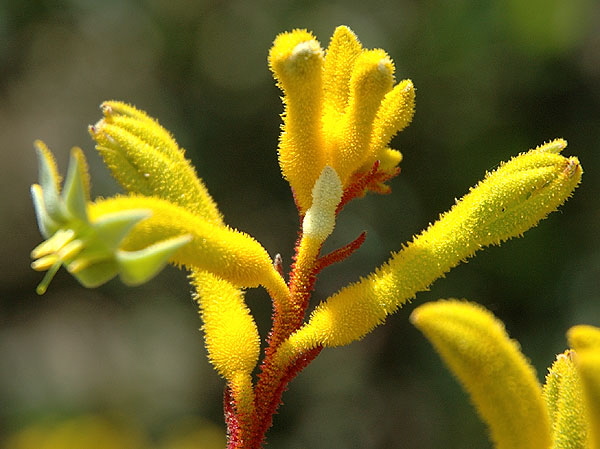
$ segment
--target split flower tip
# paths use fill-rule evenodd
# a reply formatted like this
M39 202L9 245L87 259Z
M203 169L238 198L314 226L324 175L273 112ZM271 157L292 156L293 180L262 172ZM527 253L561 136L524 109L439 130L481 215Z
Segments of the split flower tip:
M66 220L85 220L87 215L86 204L89 199L90 183L87 164L81 150L75 147L71 150L69 168L64 188L61 193L61 186L62 178L58 171L54 156L42 141L36 141L34 145L38 159L40 183L32 186L31 191L39 227L43 236L47 238L57 230L57 223Z
M37 289L38 294L43 294L59 268L63 266L86 287L96 287L119 275L126 284L135 285L145 282L155 276L178 250L190 242L191 236L183 234L153 241L133 252L124 251L121 246L128 235L137 224L151 216L153 212L147 208L131 207L90 219L89 181L85 159L80 149L74 149L71 154L68 172L64 187L61 191L59 174L52 154L42 142L36 142L40 168L40 183L32 186L32 193L40 230L46 239L31 252L32 269L47 272Z

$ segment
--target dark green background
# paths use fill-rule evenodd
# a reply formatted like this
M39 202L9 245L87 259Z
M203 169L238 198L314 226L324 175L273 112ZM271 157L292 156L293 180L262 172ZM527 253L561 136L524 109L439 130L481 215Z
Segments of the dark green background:
M37 178L32 141L41 137L53 150L64 173L70 146L81 145L92 164L93 195L107 195L119 191L96 155L85 127L100 118L99 104L108 98L131 102L159 119L187 150L230 225L252 234L273 254L280 252L289 265L298 223L289 190L278 171L276 149L282 107L266 63L267 50L278 32L307 27L326 46L335 25L350 25L367 48L383 47L395 61L398 79L410 77L418 90L414 123L393 141L404 154L401 175L392 182L392 196L372 196L351 205L341 216L331 246L344 244L366 229L369 240L348 262L325 271L316 287L315 302L370 271L446 209L500 161L557 136L570 141L565 153L579 156L585 171L583 184L567 204L523 238L485 251L441 280L362 341L345 348L327 350L291 385L270 436L271 448L435 448L492 447L465 395L424 338L407 322L414 305L444 297L466 298L482 303L499 315L543 377L555 354L565 349L564 331L577 322L600 325L599 171L600 167L600 4L595 0L420 1L412 0L294 1L135 1L42 1L0 0L0 438L47 415L68 417L83 413L117 413L158 441L172 423L194 414L221 425L221 381L207 363L198 321L185 276L172 268L141 288L125 288L116 280L97 290L86 290L61 271L44 297L33 292L42 275L29 270L29 252L40 240L27 190ZM264 291L248 292L248 302L257 315L263 336L268 328L269 304Z

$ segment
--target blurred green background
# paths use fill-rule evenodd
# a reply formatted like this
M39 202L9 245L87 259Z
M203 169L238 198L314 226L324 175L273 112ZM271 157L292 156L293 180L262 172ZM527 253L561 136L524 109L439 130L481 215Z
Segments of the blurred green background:
M594 0L419 1L415 0L290 1L80 0L0 0L0 427L0 439L8 449L45 448L31 436L83 415L107 419L130 436L104 447L216 447L199 428L222 431L222 383L207 363L196 309L184 274L171 268L141 288L125 288L117 281L90 291L61 271L43 298L33 292L42 275L29 269L29 252L40 241L27 188L38 178L32 143L37 137L47 141L64 173L70 146L81 145L92 164L93 195L109 195L119 190L95 153L86 128L100 118L99 104L106 99L121 99L144 109L171 130L193 160L230 225L250 233L289 264L298 224L289 189L279 174L276 152L282 106L265 61L268 49L278 32L307 27L326 45L335 26L349 24L367 48L384 47L394 60L398 79L410 77L418 89L415 121L393 142L404 154L401 176L392 181L393 195L370 196L349 206L341 216L330 246L344 244L366 229L368 241L351 259L324 272L317 286L315 302L370 271L446 209L500 161L557 136L570 141L565 153L579 156L585 171L583 184L567 204L523 238L486 250L415 298L416 305L443 297L467 298L482 303L499 316L537 368L541 380L556 353L565 350L565 331L576 322L600 325L600 258L598 194L600 187L600 3ZM422 336L408 322L411 303L365 339L346 348L325 351L292 383L269 436L270 448L433 448L492 447L467 398ZM264 291L249 291L248 298L264 336L268 328L270 307ZM96 448L82 437L73 447ZM33 425L37 427L11 440L8 436ZM86 425L75 425L76 433L85 433Z

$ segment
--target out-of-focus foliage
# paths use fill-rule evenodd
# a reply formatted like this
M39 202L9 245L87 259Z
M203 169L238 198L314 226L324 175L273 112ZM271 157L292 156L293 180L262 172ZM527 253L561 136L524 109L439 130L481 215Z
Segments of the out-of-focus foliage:
M43 416L114 412L125 414L146 437L160 442L172 424L192 414L220 424L220 381L205 361L196 313L184 276L170 270L148 285L133 290L114 282L97 291L83 291L71 277L59 273L44 299L34 293L39 276L29 269L29 252L39 240L27 187L37 178L32 141L42 135L50 147L66 151L56 155L61 172L66 168L68 147L80 144L90 161L95 193L118 190L95 153L84 125L96 122L99 104L108 97L134 103L160 120L186 149L230 224L257 237L271 253L281 252L287 266L297 225L292 198L278 170L276 151L281 105L266 64L267 52L276 34L299 26L326 37L337 24L349 25L369 48L384 47L396 63L397 79L410 76L418 90L417 112L411 126L392 145L403 152L402 174L392 182L393 197L374 196L348 207L330 242L336 248L366 228L369 237L357 255L324 276L335 281L317 284L316 299L322 299L384 261L389 252L433 220L498 161L549 138L564 137L586 167L586 181L562 212L529 233L526 239L506 243L458 269L415 302L455 296L481 302L502 319L538 369L538 376L564 348L563 330L576 323L600 324L600 240L597 232L600 155L600 5L595 0L418 2L414 1L181 1L3 0L0 4L0 201L0 395L0 439L38 422ZM291 387L270 439L272 447L395 447L418 448L485 446L485 432L464 396L415 330L408 325L409 306L384 327L353 347L325 351ZM271 313L261 292L248 298L252 310L266 318Z

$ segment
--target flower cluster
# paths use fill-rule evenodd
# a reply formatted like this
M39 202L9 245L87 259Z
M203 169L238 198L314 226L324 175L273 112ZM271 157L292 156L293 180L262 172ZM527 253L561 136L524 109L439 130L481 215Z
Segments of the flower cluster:
M262 444L287 384L326 347L346 345L366 335L420 291L480 249L520 235L558 208L580 183L582 170L577 158L561 156L567 142L557 139L517 156L488 175L446 213L365 278L344 287L309 312L311 296L317 277L324 267L344 260L356 251L366 239L365 233L329 254L322 254L322 246L332 232L345 204L370 192L389 193L388 181L399 173L400 152L389 147L390 139L413 119L415 90L410 79L395 83L393 60L382 50L366 50L348 27L338 27L326 51L305 29L278 35L269 54L269 65L283 93L285 109L279 147L279 166L293 193L301 222L293 264L286 276L279 258L273 258L253 237L227 226L211 195L171 135L146 113L122 102L110 101L102 104L103 118L88 129L101 156L127 194L91 201L89 197L89 177L82 151L74 148L64 188L51 153L41 142L36 143L40 165L40 183L31 187L40 230L46 240L32 252L34 270L49 271L37 291L42 294L59 266L63 266L85 286L94 288L118 275L128 285L146 282L168 262L187 269L198 302L209 360L226 382L224 403L229 448L258 449ZM272 326L260 364L260 339L256 324L244 300L245 289L263 286L273 303ZM431 323L423 309L412 317L428 336ZM431 339L451 342L458 337L443 335ZM540 399L534 394L522 400L525 405ZM487 330L499 327L490 320L482 325ZM468 374L474 376L481 365L474 364ZM511 374L506 383L524 380ZM479 407L487 420L489 407ZM499 422L493 413L490 421Z

